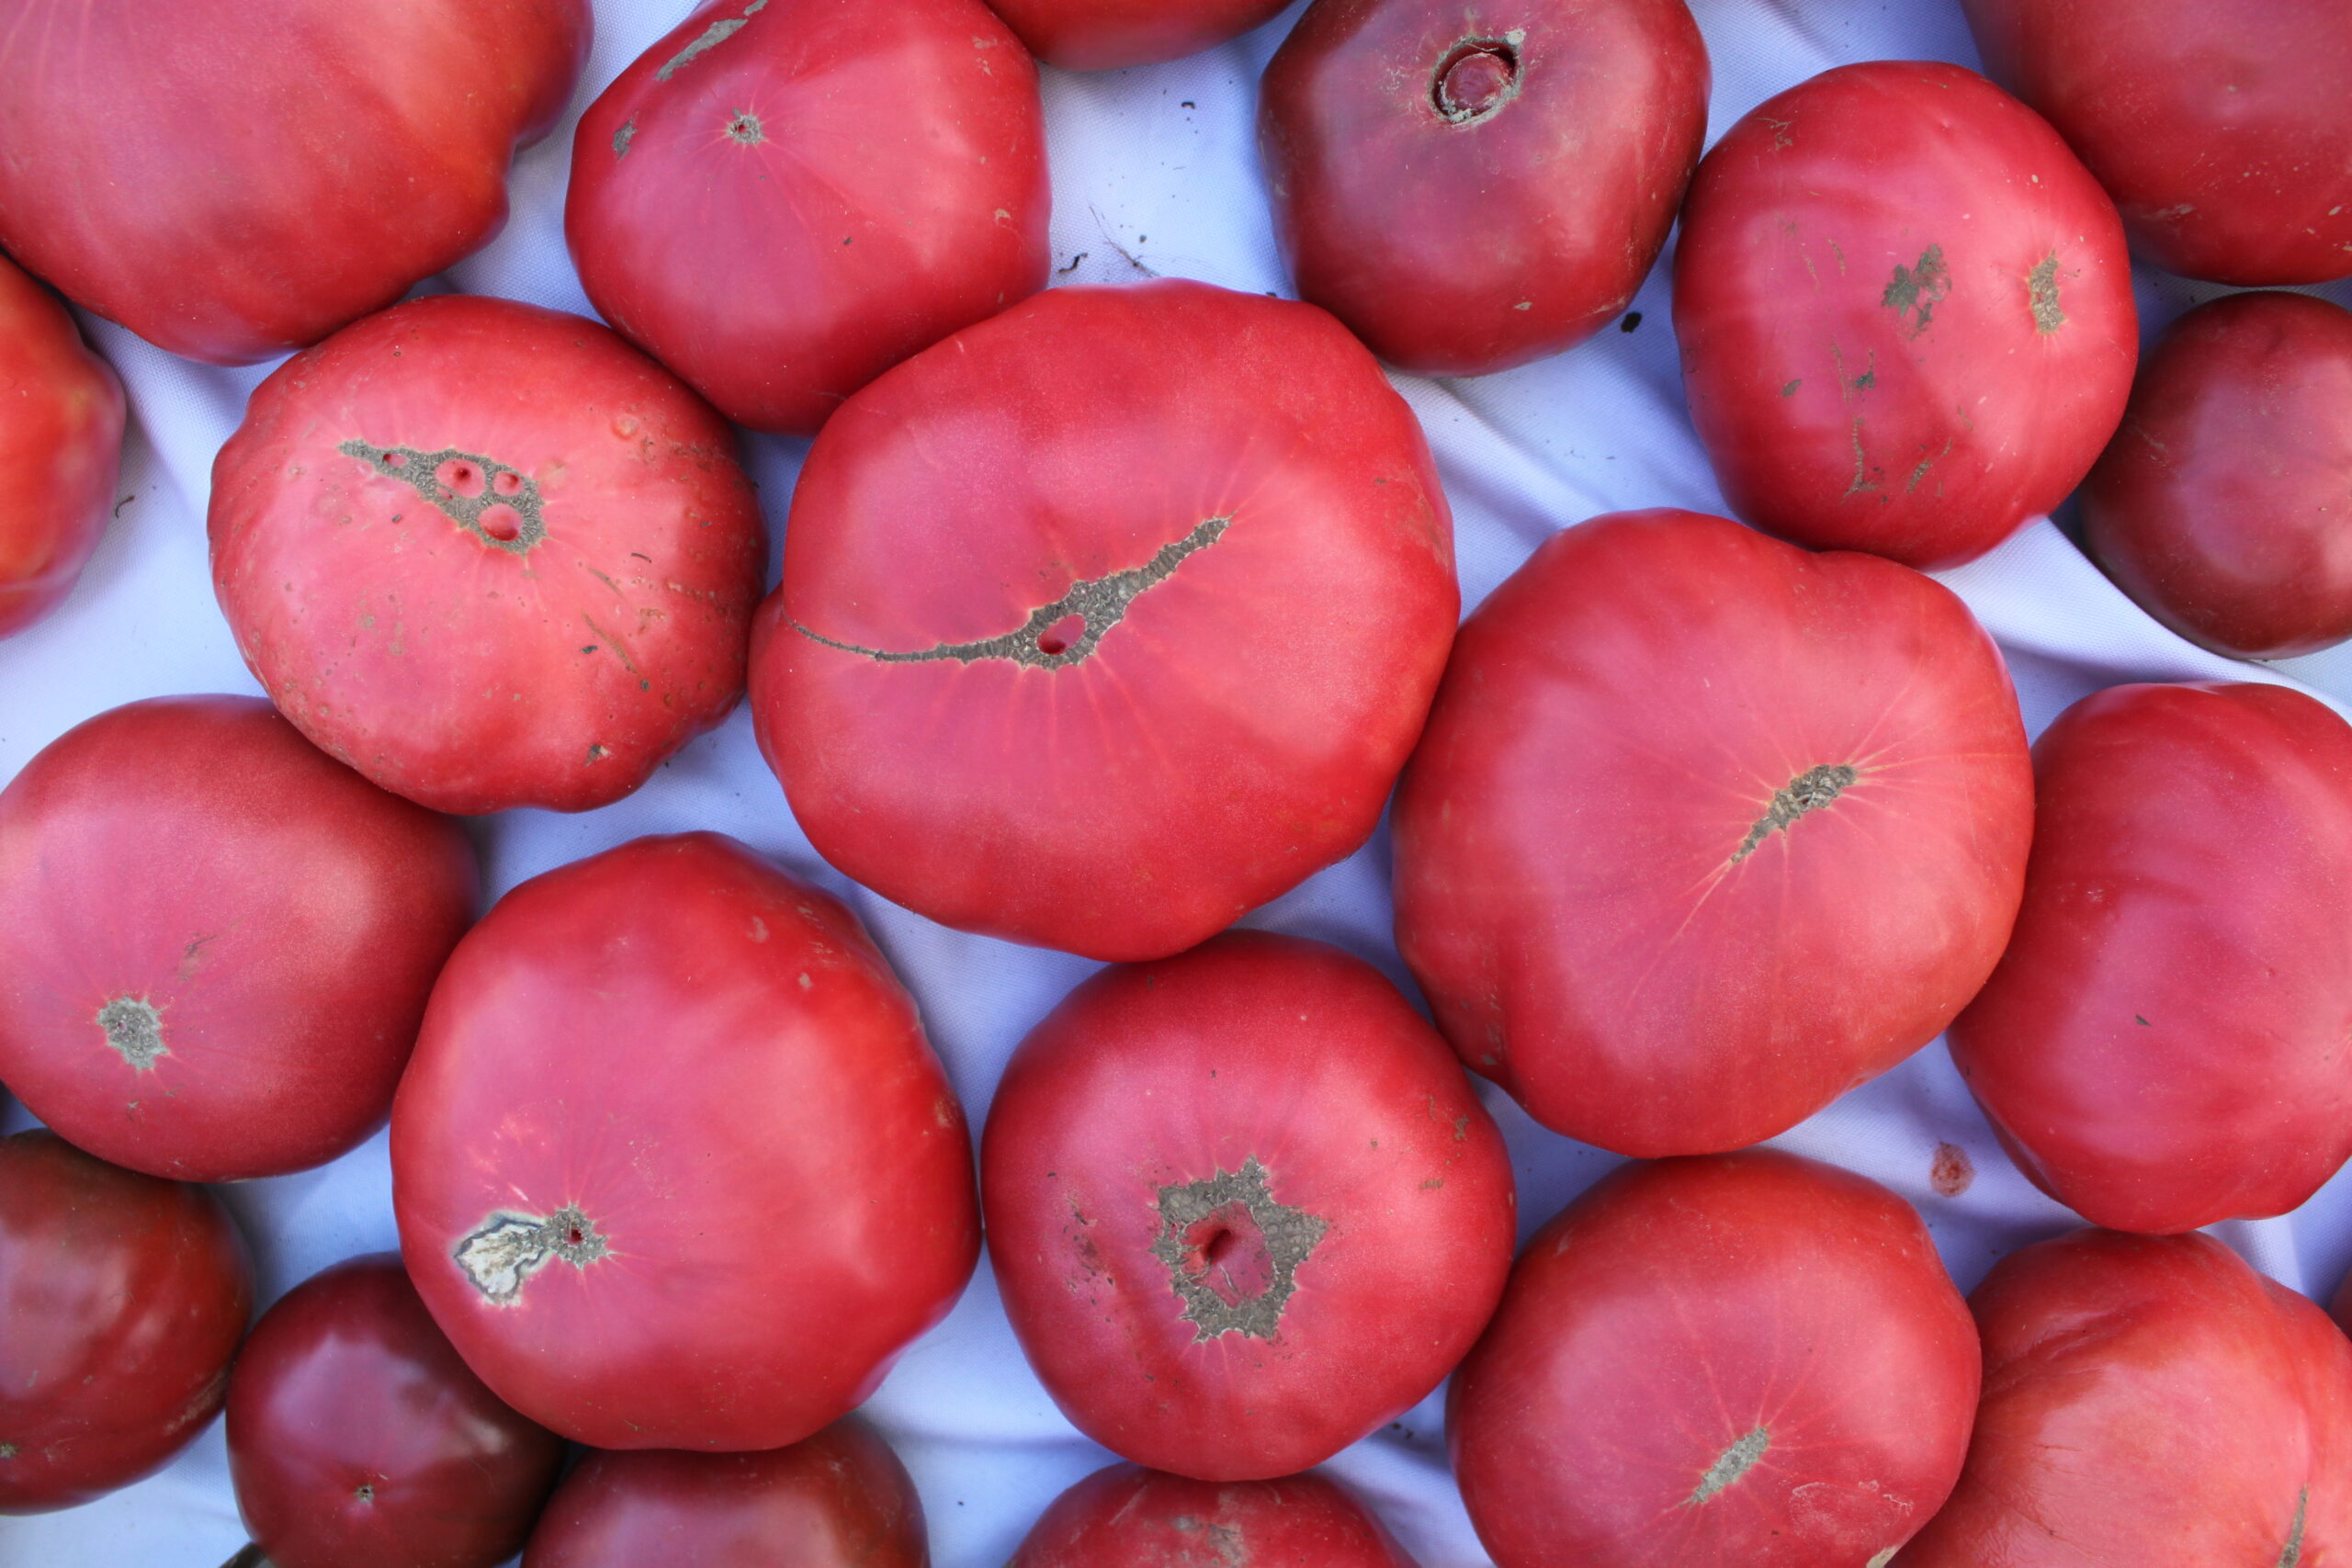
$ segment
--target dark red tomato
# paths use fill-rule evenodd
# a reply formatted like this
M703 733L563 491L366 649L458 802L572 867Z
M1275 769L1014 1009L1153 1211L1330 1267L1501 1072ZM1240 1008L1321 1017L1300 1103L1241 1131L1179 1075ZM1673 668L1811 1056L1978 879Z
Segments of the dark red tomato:
M439 968L473 916L479 886L471 847L456 824L382 791L311 747L259 698L228 696L158 697L88 719L40 753L0 795L0 1077L40 1119L95 1155L150 1174L207 1182L279 1174L330 1160L382 1125Z
M1396 940L1456 1051L1551 1128L1620 1153L1646 1156L1731 1150L1773 1136L1926 1045L1975 992L2000 956L2019 900L2031 828L2031 767L2018 705L1997 649L1957 598L1928 578L1869 556L1802 552L1715 517L1657 511L1603 517L1551 538L1469 618L1395 810Z
M47 615L72 591L108 521L119 464L125 412L122 386L108 365L85 346L71 316L34 279L0 256L0 402L8 415L0 424L0 637L21 631Z
M2118 426L2137 360L2137 325L2124 236L2113 205L2047 123L1978 75L1947 63L1882 62L1835 68L1765 103L1740 121L1703 160L1684 209L1674 276L1674 314L1691 413L1725 494L1740 516L1804 546L1867 549L1923 569L1951 566L1981 555L2072 491Z
M565 229L584 291L607 321L684 378L731 419L760 430L812 434L848 395L911 354L1043 288L1048 276L1050 197L1036 72L1025 51L980 0L843 0L770 6L769 0L709 0L625 71L582 116L574 145Z
M1529 1241L1492 1326L1453 1381L1447 1434L1465 1506L1498 1568L1669 1568L1716 1562L1751 1568L1883 1567L1946 1499L1961 1472L1979 1388L1979 1348L1967 1309L1916 1212L1885 1188L1838 1168L1770 1150L1623 1168L1577 1200Z
M1710 75L1706 48L1684 0L1480 0L1467 6L1426 0L1316 0L1264 75L1259 127L1279 238L1302 297L1332 310L1381 356L1408 370L1437 376L1483 375L1555 353L1585 339L1624 310L1660 252L1704 142Z
M563 1443L502 1403L466 1366L435 1325L395 1255L380 1254L341 1263L299 1286L263 1315L239 1356L230 1382L227 1421L231 1470L243 1522L273 1568L494 1568L520 1550L556 1477Z
M1080 1428L1125 1459L1210 1481L1258 1479L1304 1471L1391 1420L1432 1391L1478 1336L1503 1288L1515 1233L1514 1186L1503 1142L1442 1040L1376 970L1326 944L1254 931L1228 933L1172 960L1106 970L1074 991L1017 1049L997 1090L983 1139L983 1191L992 1261L1010 1322L1048 1393Z
M765 563L764 525L729 427L693 392L605 328L580 318L502 299L443 295L412 301L356 324L282 367L261 385L214 466L209 520L215 590L245 660L285 715L314 742L382 786L439 810L478 814L523 806L584 811L627 795L677 748L723 719L741 694L746 630Z
M2023 1249L1999 1263L1970 1298L1983 1337L1986 1382L1964 1472L1948 1506L1902 1554L1903 1568L2328 1568L2352 1551L2352 1346L2311 1302L2258 1275L2210 1235L2150 1238L2086 1229Z
M2286 292L2225 296L2188 313L2170 328L2142 367L2120 430L2083 487L2080 509L2086 549L2110 578L2154 617L2200 646L2243 658L2276 658L2313 651L2352 637L2352 312L2312 296Z
M2352 276L2352 100L2343 89L2352 67L2352 10L2336 0L1962 0L1989 72L2052 121L2116 200L2136 247L2158 265L2188 276L2242 285L2305 284Z
M1012 1557L1007 1568L1418 1568L1362 1501L1333 1482L1314 1473L1239 1484L1206 1483L1125 1464L1097 1472L1064 1492L1044 1514Z
M761 744L812 845L838 868L889 898L947 925L1109 959L1155 958L1191 947L1364 843L1423 720L1459 614L1449 513L1419 425L1361 345L1320 310L1182 281L1050 290L910 360L854 398L817 439L793 497L781 587L760 613L752 654L753 708Z
M221 1406L234 1354L253 1308L254 1280L247 1251L224 1207L203 1188L143 1176L104 1163L43 1130L0 1139L0 1514L28 1514L76 1506L141 1478L164 1463L208 1424Z
M561 114L587 56L592 28L589 0L145 0L131 6L74 0L11 0L0 60L0 245L83 305L171 351L219 364L246 364L315 342L486 244L504 224L506 170L517 145L543 135Z
M2188 1231L2229 1218L2273 1216L2298 1207L2352 1155L2352 1082L2343 1057L2352 1029L2352 930L2341 916L2352 873L2352 728L2319 702L2280 686L2125 685L2093 694L2061 714L2034 747L2038 811L2023 907L2001 965L1950 1032L1952 1057L2009 1151L2034 1183L2097 1224L2143 1233Z
M516 1409L574 1440L612 1449L763 1450L799 1441L862 1402L900 1350L952 1307L977 1262L979 1239L969 1139L959 1105L923 1035L912 1002L850 910L723 836L641 839L531 880L510 892L457 949L437 987L393 1113L391 1160L402 1252L422 1296L470 1367Z
M1037 57L1055 66L1076 71L1102 70L1173 61L1228 40L1273 18L1288 0L990 0L990 5Z

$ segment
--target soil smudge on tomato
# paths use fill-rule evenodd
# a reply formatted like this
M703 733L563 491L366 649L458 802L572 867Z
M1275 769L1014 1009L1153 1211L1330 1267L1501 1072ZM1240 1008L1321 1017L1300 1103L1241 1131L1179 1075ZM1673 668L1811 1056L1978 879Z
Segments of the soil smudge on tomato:
M1915 268L1897 265L1881 303L1911 320L1911 335L1916 337L1924 333L1931 322L1933 308L1949 295L1951 278L1940 245L1929 245L1924 252Z

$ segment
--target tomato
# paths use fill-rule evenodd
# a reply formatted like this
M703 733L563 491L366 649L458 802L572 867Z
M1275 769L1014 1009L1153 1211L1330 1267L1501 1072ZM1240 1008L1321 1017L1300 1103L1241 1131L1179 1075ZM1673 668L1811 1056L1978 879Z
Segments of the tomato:
M2079 503L2086 551L2149 614L2184 637L2223 654L2267 659L2312 652L2352 637L2352 312L2312 296L2284 292L2224 296L2175 321L2143 367L2121 429L2090 475Z
M1280 1564L1283 1568L1416 1568L1416 1564L1364 1505L1343 1487L1316 1473L1238 1484L1205 1483L1125 1464L1099 1471L1065 1491L1045 1513L1014 1554L1007 1568L1234 1568L1238 1564Z
M106 1164L42 1130L0 1139L0 1514L28 1514L75 1506L139 1479L163 1465L203 1428L222 1405L231 1363L253 1307L254 1283L250 1258L225 1208L203 1188L143 1176Z
M528 805L574 812L605 805L634 791L667 756L725 716L741 694L746 631L764 566L764 526L729 428L698 397L600 325L504 299L444 296L416 299L363 321L284 365L261 385L214 466L209 520L215 591L246 661L284 714L315 743L380 785L439 810L478 814Z
M2352 1155L2352 1087L2342 1056L2352 1025L2352 933L2340 916L2352 877L2352 728L2317 701L2279 686L2223 684L2116 686L2076 702L2044 732L2034 750L2038 815L2022 910L2001 965L1950 1032L1952 1057L2007 1147L2033 1182L2096 1224L2138 1232L2187 1232L2227 1218L2278 1215L2300 1205Z
M1177 60L1226 41L1274 18L1288 0L989 0L992 7L1037 57L1057 67L1078 71L1103 70Z
M521 1550L563 1456L561 1440L506 1407L469 1371L435 1325L394 1255L349 1259L305 1281L274 1305L254 1329L230 1379L227 1422L231 1467L241 1513L257 1548L276 1568L494 1568Z
M1480 375L1524 363L1578 344L1623 311L1658 255L1703 145L1711 73L1705 46L1684 0L1487 0L1465 7L1419 0L1316 0L1267 69L1261 100L1260 136L1280 242L1302 297L1332 310L1384 358L1409 371L1438 376Z
M2136 248L2157 265L2192 276L2241 285L2307 284L2352 276L2352 107L2342 88L2352 63L2352 8L2320 0L1962 0L1990 73L2051 120L2116 200Z
M1469 618L1395 810L1396 942L1455 1050L1549 1127L1619 1153L1646 1156L1731 1150L1773 1136L1926 1045L1962 1008L1997 962L2019 901L2032 819L2030 762L2018 705L1998 651L1955 596L1926 577L1869 556L1804 553L1715 517L1656 512L1612 514L1554 536Z
M71 592L109 520L120 456L126 408L121 384L108 365L85 346L72 318L44 288L4 257L0 257L0 392L10 416L0 427L0 637L15 634L42 619Z
M1985 1385L1964 1472L1950 1503L1901 1556L1908 1568L2209 1568L2217 1564L2324 1568L2352 1550L2352 1346L2312 1303L2257 1274L2209 1235L2151 1237L2084 1230L2026 1248L2001 1261L1970 1298L1984 1343Z
M1702 163L1684 208L1674 276L1674 316L1691 414L1726 497L1741 517L1807 547L1868 549L1922 569L1951 566L1979 556L2072 491L2119 425L2139 348L2125 239L2112 203L2046 122L1974 73L1943 63L1882 62L1834 68L1768 101L1739 121Z
M523 1414L577 1441L612 1449L761 1450L798 1441L861 1403L898 1353L950 1308L976 1265L979 1243L969 1140L963 1115L903 988L848 908L723 837L701 833L637 840L528 881L507 894L458 948L437 986L391 1122L394 1198L404 1258L430 1311L477 1374Z
M1492 1310L1509 1269L1515 1222L1512 1178L1501 1138L1442 1040L1376 970L1323 942L1237 931L1172 960L1106 970L1078 988L1021 1043L999 1084L982 1142L983 1194L996 1278L1013 1329L1047 1391L1080 1429L1128 1460L1210 1481L1261 1479L1306 1470L1423 1399L1469 1348Z
M175 353L218 364L246 364L316 342L488 243L506 219L505 174L516 146L543 135L560 118L588 54L592 24L588 0L155 0L94 6L85 0L13 0L0 78L0 245L79 303Z
M381 791L310 746L259 698L192 695L136 702L88 720L39 753L0 796L0 1077L43 1122L95 1155L148 1174L209 1182L274 1175L314 1166L346 1151L383 1123L439 967L471 919L479 887L471 847L457 825Z
M604 318L687 380L733 420L758 429L811 434L846 397L899 359L1044 288L1048 274L1050 199L1036 72L1024 49L978 0L854 0L770 6L766 0L709 0L623 73L583 115L575 141L565 227L583 288Z
M956 928L1114 960L1160 957L1195 944L1365 842L1425 715L1459 611L1448 513L1420 428L1363 348L1316 308L1173 280L1131 287L1056 288L944 342L854 396L816 441L792 500L781 587L760 613L752 653L752 705L761 744L812 845L844 874L915 911Z

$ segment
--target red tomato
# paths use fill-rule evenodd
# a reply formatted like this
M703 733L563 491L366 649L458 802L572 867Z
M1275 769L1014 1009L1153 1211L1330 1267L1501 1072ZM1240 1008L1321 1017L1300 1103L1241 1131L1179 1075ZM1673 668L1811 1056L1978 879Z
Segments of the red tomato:
M1989 71L2053 123L2119 204L2135 245L2160 266L2189 276L2241 285L2307 284L2352 275L2352 103L2343 87L2352 65L2352 10L2336 0L1962 0Z
M1775 1135L1926 1045L1973 994L2000 956L2019 901L2032 819L2030 764L2018 708L1997 649L1954 595L1925 577L1869 556L1802 552L1714 517L1657 511L1604 517L1553 537L1469 619L1395 809L1396 941L1456 1051L1553 1129L1621 1153L1646 1156L1727 1151Z
M109 366L85 346L72 318L44 288L4 257L0 257L0 394L9 415L0 425L0 637L20 631L44 617L70 593L108 522L119 469L125 412L122 387Z
M2065 710L2034 747L2038 812L2023 907L2002 964L1950 1032L1953 1058L2009 1151L2034 1183L2097 1224L2142 1232L2184 1232L2233 1217L2275 1216L2299 1206L2352 1155L2352 1082L2343 1055L2352 1026L2352 931L2342 917L2352 875L2352 728L2318 702L2280 686L2126 685L2096 693Z
M1267 68L1259 131L1279 238L1302 297L1332 310L1385 359L1410 371L1437 376L1483 375L1558 352L1589 336L1624 310L1659 254L1703 144L1711 73L1704 42L1683 0L1487 0L1469 7L1430 0L1317 0Z
M430 1317L395 1255L384 1254L345 1261L304 1282L265 1314L239 1356L230 1382L227 1423L231 1468L243 1520L273 1568L492 1568L519 1551L557 1474L562 1442L507 1407L467 1368Z
M435 991L415 1056L394 1105L391 1158L402 1252L422 1296L469 1364L516 1409L567 1437L607 1449L763 1450L798 1441L861 1403L906 1345L947 1312L974 1269L979 1246L970 1146L963 1115L903 988L849 909L726 838L694 834L639 840L528 881L507 895L458 948Z
M361 322L286 364L261 385L214 467L209 521L215 590L245 660L285 715L314 742L382 786L440 810L480 814L525 805L583 811L628 795L684 742L719 722L741 696L746 630L764 565L763 523L729 428L698 397L600 325L504 299L444 296L416 299Z
M1944 1501L1961 1472L1980 1382L1979 1348L1967 1311L1917 1213L1885 1188L1838 1168L1770 1150L1623 1168L1572 1204L1528 1243L1493 1325L1453 1381L1447 1433L1466 1508L1498 1568L1666 1568L1715 1562L1754 1568L1883 1567Z
M208 1182L274 1175L314 1166L345 1152L383 1123L439 967L471 919L479 889L471 847L456 824L381 791L310 746L259 698L198 695L139 701L87 720L40 752L0 795L0 1077L43 1122L95 1155L149 1174Z
M2086 548L2110 578L2155 619L2201 646L2244 658L2277 658L2314 651L2352 637L2352 313L2318 298L2290 292L2225 296L2189 312L2169 329L2141 370L2122 427L2092 472L2080 498Z
M1269 21L1283 8L1288 0L989 0L992 7L1038 58L1065 70L1092 71L1162 62L1187 56L1227 40Z
M1340 1485L1314 1473L1241 1484L1205 1483L1124 1464L1097 1472L1064 1492L1037 1521L1007 1568L1233 1568L1252 1563L1282 1568L1418 1568L1366 1506Z
M2023 1249L2001 1261L1970 1298L1984 1340L1986 1382L1964 1472L1949 1505L1902 1554L1903 1568L2329 1568L2352 1549L2352 1346L2309 1301L2258 1275L2209 1235L2149 1238L2086 1229Z
M1922 569L1955 565L1982 554L2073 491L2120 423L2137 357L2137 325L2124 236L2113 205L2047 123L1973 73L1943 63L1883 62L1837 67L1765 103L1740 121L1703 160L1684 209L1674 277L1674 314L1691 413L1726 496L1742 517L1805 546L1868 549Z
M979 0L848 0L770 6L769 0L709 0L621 74L582 117L574 145L565 229L583 288L602 316L744 425L811 434L847 397L894 363L1045 287L1050 205L1036 73L1024 50Z
M252 1311L254 1286L249 1255L224 1207L202 1188L134 1174L85 1155L45 1130L0 1139L0 1514L28 1514L76 1506L138 1479L161 1466L198 1433L221 1407L233 1355Z
M1008 1317L1046 1388L1081 1431L1135 1461L1216 1482L1279 1476L1307 1469L1425 1398L1476 1340L1503 1287L1515 1232L1513 1184L1505 1145L1442 1041L1376 970L1327 944L1258 932L1230 932L1170 961L1106 970L1073 992L1016 1050L997 1090L983 1139L983 1190L992 1259Z
M1159 958L1195 944L1364 843L1424 717L1459 611L1449 515L1420 428L1363 348L1320 310L1184 281L1054 289L956 336L881 378L835 416L814 445L793 499L781 587L761 612L752 654L753 708L761 743L812 844L835 866L888 897L950 926L1111 959Z
M592 28L588 0L155 0L92 6L88 0L12 0L0 77L0 245L83 305L173 352L220 364L246 364L315 342L486 244L504 224L506 170L517 145L543 135L561 114L587 56Z

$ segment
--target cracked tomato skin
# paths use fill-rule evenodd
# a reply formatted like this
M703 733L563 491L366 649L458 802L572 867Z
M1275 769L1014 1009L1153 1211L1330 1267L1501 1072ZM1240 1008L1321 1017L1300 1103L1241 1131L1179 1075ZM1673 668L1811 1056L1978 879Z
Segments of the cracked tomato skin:
M2352 1030L2352 933L2340 917L2352 879L2352 727L2315 699L2278 685L2124 685L2092 694L2061 714L2034 746L2038 815L2021 913L2001 965L1950 1031L1952 1058L2009 1152L2035 1184L2092 1222L2120 1230L2168 1233L2296 1209L2352 1156L2352 1085L2344 1058Z
M1804 552L1719 518L1666 511L1604 516L1552 537L1469 618L1394 811L1396 940L1439 1023L1470 1068L1497 1080L1544 1125L1618 1153L1645 1156L1723 1152L1774 1136L1926 1045L1973 996L2001 955L2020 898L2032 821L2031 766L2018 704L1998 650L1955 595L1926 577L1872 556Z
M587 57L593 28L589 0L159 0L128 6L77 0L17 0L0 58L0 245L79 303L170 351L214 364L247 364L314 343L485 245L505 222L507 169L517 146L547 133L562 113Z
M85 345L70 314L33 277L0 256L0 403L9 413L0 431L0 638L23 630L48 615L71 592L104 532L114 504L125 417L124 393L112 367Z
M819 435L793 497L781 584L757 617L752 698L760 743L809 840L836 868L896 902L955 928L1113 960L1155 959L1191 947L1364 843L1424 717L1459 613L1450 517L1420 427L1367 352L1321 310L1185 281L1052 289L906 362L855 396Z
M2224 1563L2267 1568L2330 1568L2352 1551L2352 1345L2312 1302L2261 1276L2207 1235L2153 1237L2085 1229L2022 1249L2000 1261L1969 1298L1984 1346L1984 1388L1964 1472L1949 1504L1901 1555L1903 1568L2209 1568Z
M862 1403L902 1348L949 1311L976 1265L980 1239L969 1140L960 1106L923 1034L911 999L849 909L727 838L700 833L638 840L521 884L458 946L436 987L391 1120L394 1199L405 1262L435 1319L489 1387L525 1415L573 1440L605 1449L765 1450L799 1441Z
M1882 1566L1939 1507L1960 1475L1980 1385L1979 1346L1967 1309L1917 1212L1886 1188L1838 1168L1770 1150L1623 1167L1574 1202L1528 1242L1494 1322L1451 1386L1448 1442L1468 1514L1498 1568L1677 1568L1699 1562L1779 1568Z
M313 748L259 698L210 695L153 698L99 714L45 748L0 795L0 1077L42 1122L99 1157L155 1176L214 1182L277 1175L315 1166L344 1153L383 1124L439 968L472 918L480 888L472 848L458 825L379 789Z
M1209 1481L1259 1480L1308 1469L1419 1403L1470 1348L1501 1292L1516 1229L1513 1180L1501 1138L1442 1040L1375 969L1328 944L1255 931L1233 931L1174 959L1107 970L1076 989L1017 1049L998 1088L983 1139L982 1173L990 1251L1008 1318L1046 1390L1079 1428L1127 1460Z
M1099 1471L1063 1492L1033 1527L1006 1568L1235 1568L1235 1564L1279 1564L1283 1568L1419 1568L1365 1505L1335 1482L1312 1473L1249 1483L1209 1483L1122 1463Z
M1275 17L1289 0L989 0L992 8L1037 58L1059 68L1075 71L1097 71L1163 62L1188 56L1235 38Z
M209 525L215 592L245 660L284 715L313 742L381 786L438 810L473 815L530 805L565 812L593 809L631 794L670 755L728 715L742 693L745 637L765 563L764 526L729 426L692 391L599 323L505 299L441 295L413 300L355 324L284 365L261 385L214 466Z
M1746 520L1808 547L1864 549L1928 570L1981 556L2075 489L2119 426L2139 348L2126 243L2113 204L2047 123L1974 73L1941 62L1881 62L1834 68L1770 100L1738 122L1702 163L1684 209L1674 273L1674 318L1692 417L1732 510Z
M1048 278L1050 197L1036 71L1026 51L980 0L848 0L770 6L766 0L710 0L634 62L584 113L575 141L565 230L586 293L605 320L679 374L734 421L764 431L812 435L843 400L894 363L1043 288Z
M40 1513L76 1506L152 1473L198 1435L222 1405L235 1353L252 1311L254 1281L247 1250L224 1206L203 1188L130 1172L85 1154L46 1130L0 1139L0 1515Z

